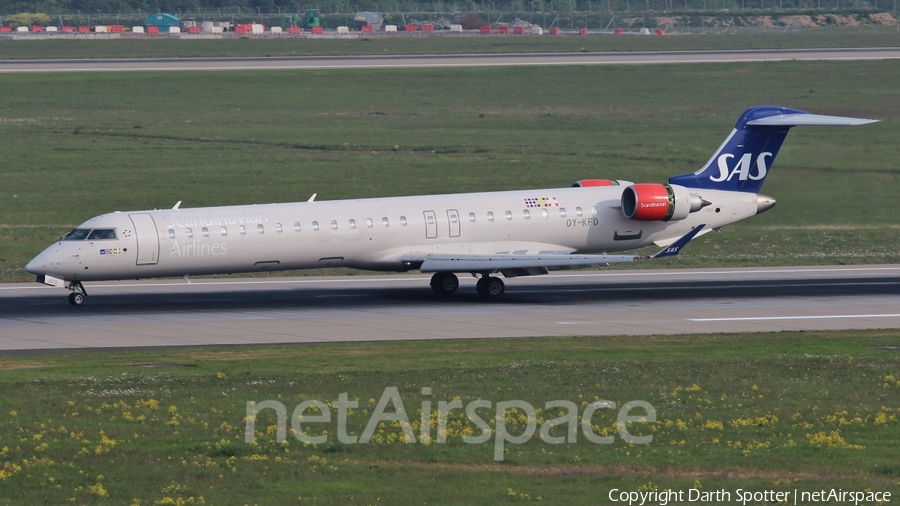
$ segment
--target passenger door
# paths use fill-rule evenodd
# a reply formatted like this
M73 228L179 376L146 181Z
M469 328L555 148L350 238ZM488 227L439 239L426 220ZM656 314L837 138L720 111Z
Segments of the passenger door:
M137 242L137 265L157 265L159 256L159 238L155 223L151 215L143 213L129 215L134 225Z

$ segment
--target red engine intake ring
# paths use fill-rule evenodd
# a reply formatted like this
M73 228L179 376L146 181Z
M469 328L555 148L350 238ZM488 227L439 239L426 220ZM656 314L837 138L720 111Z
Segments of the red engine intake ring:
M675 209L675 198L673 190L669 184L647 183L639 183L625 188L622 195L622 211L627 218L639 221L669 221L673 216Z
M575 182L571 187L597 187L614 186L618 186L619 184L618 180L598 179L583 179Z

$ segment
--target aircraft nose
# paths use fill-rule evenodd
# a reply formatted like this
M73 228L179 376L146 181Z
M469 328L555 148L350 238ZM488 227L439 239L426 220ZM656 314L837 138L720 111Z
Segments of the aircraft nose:
M41 275L46 273L46 268L48 264L47 260L48 252L45 250L32 259L25 267L25 270L30 273L37 275Z

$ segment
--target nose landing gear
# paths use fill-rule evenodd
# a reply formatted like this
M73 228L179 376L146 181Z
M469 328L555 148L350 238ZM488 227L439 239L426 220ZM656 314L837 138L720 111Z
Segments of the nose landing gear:
M67 288L73 292L68 295L68 301L71 305L78 306L82 305L87 295L86 291L83 285L80 281L75 281L67 284Z

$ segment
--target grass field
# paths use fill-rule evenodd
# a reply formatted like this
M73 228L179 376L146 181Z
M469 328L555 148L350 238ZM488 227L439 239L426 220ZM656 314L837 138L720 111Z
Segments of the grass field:
M0 504L500 504L504 503L605 504L610 489L789 490L841 489L900 492L900 359L897 334L893 330L619 338L586 337L198 349L0 357ZM330 434L325 444L303 444L290 435L279 444L274 410L261 411L255 420L255 444L244 443L246 401L279 400L289 411L304 400L336 401L343 391L360 403L348 416L348 434L360 436L386 387L397 387L418 439L423 400L471 402L523 400L541 409L548 400L569 400L581 411L595 400L646 401L658 411L656 423L631 423L632 434L654 436L649 444L629 444L616 435L613 444L594 444L579 434L576 443L549 444L536 437L523 444L507 444L502 462L493 460L493 439L483 444L463 444L461 435L480 432L460 411L450 412L446 443L404 444L396 422L384 423L368 444L340 444L335 437L335 423L310 425L312 435ZM591 421L597 434L615 434L615 410L599 410ZM511 434L522 434L528 422L510 410L505 418ZM537 413L537 426L558 415L552 408ZM566 425L551 430L550 436L565 434ZM436 437L436 416L431 419L430 435ZM491 412L478 411L492 425Z
M888 263L900 260L900 241L893 211L898 177L898 61L871 62L811 62L601 67L172 73L38 74L0 76L0 245L0 281L30 280L22 266L53 239L91 216L111 211L169 207L181 199L188 206L306 200L314 192L325 199L568 186L580 178L605 177L638 181L663 181L670 175L693 171L710 157L746 106L777 103L820 113L879 118L881 123L855 128L800 128L790 134L763 191L780 201L769 213L696 241L678 261L657 263L661 266L718 266L860 263Z
M167 39L72 40L0 41L0 60L23 59L76 58L244 57L427 54L446 54L546 52L702 50L849 47L892 47L900 44L900 34L894 26L865 26L811 29L797 33L672 35L664 37L642 36L615 36L609 35L541 37L525 36L410 37L402 36L393 37L377 36L353 40L279 39L174 40Z

